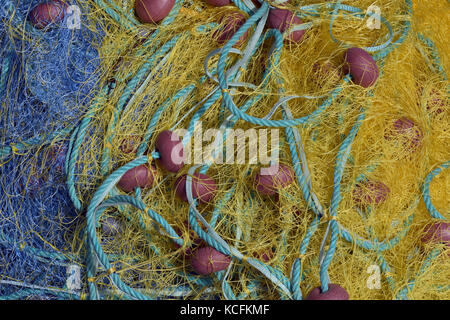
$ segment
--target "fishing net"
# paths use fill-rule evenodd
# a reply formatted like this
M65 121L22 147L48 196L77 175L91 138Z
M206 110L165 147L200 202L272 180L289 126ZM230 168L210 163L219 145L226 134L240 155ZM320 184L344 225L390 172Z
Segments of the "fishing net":
M235 1L224 7L215 7L201 0L176 1L168 16L158 23L141 23L135 14L133 0L57 1L66 13L61 20L39 29L29 16L40 1L1 0L0 131L0 298L13 299L305 299L316 286L325 294L336 284L345 289L351 299L449 299L450 259L446 241L423 241L430 224L448 225L450 202L449 101L447 24L443 23L450 10L448 1L364 0L324 2L315 0L280 2ZM345 70L344 58L349 47L365 48L380 69L376 84L365 88L357 83ZM161 167L162 153L156 147L158 136L167 129L180 134L186 163L178 172L170 172ZM259 192L255 180L260 170L274 164L274 160L291 169L291 182L270 195ZM265 27L269 8L288 9L304 22L296 30L306 30L300 42L289 41L290 32ZM199 173L209 176L217 187L213 199L204 203L188 192L184 202L176 193L178 179L187 174L187 191ZM141 165L154 166L153 185L126 192L117 185L126 172ZM200 274L192 262L201 248L212 248L228 260L221 270ZM245 19L230 39L221 42L220 35L230 16L240 13ZM209 256L210 268L217 262Z

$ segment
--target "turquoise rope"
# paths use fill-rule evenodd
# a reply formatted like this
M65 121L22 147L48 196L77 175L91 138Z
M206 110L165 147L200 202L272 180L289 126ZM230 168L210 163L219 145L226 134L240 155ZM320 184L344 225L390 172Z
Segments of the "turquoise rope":
M86 213L87 219L87 253L88 277L91 278L95 275L95 271L96 267L94 263L95 255L107 271L112 269L112 267L108 259L104 253L96 236L95 225L95 213L97 208L126 171L147 162L147 157L140 157L135 160L121 167L108 176L103 183L98 189L94 195L90 203ZM111 279L118 289L133 298L146 300L151 298L129 287L124 283L122 281L118 275L113 272L110 276ZM98 298L98 292L94 282L89 280L89 297L94 300Z

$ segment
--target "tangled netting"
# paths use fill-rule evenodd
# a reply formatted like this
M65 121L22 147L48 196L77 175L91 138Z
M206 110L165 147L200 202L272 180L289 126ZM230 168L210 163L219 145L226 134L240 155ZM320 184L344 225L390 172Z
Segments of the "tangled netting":
M323 295L339 284L352 299L450 299L450 254L448 241L425 241L429 225L448 222L450 206L450 144L448 56L438 54L448 51L448 1L376 0L378 10L367 10L374 1L321 1L317 0L265 1L234 0L227 6L215 7L202 0L176 0L171 12L159 23L140 23L135 14L133 0L63 0L71 14L44 28L36 28L28 17L40 0L0 0L0 131L0 299L304 299L317 286ZM224 143L231 128L251 132L278 134L278 143L265 151L277 155L281 164L292 169L295 179L272 195L259 193L254 178L268 163L262 163L261 152ZM192 157L176 174L163 169L158 162L162 156L154 145L161 131L184 129L182 144ZM362 87L346 70L343 57L349 47L363 48L375 60L380 74L374 86ZM295 31L306 30L300 42L291 41L290 32L266 27L270 8L288 9L304 22L295 26ZM145 164L154 166L154 184L127 192L117 185L127 171ZM192 256L202 248L211 248L229 260L224 267L202 275L193 268ZM200 202L192 192L193 178L200 173L212 178L217 186L213 200ZM246 19L224 43L217 37L230 15L239 12ZM186 202L175 193L176 180L186 174ZM216 161L222 156L246 155L246 161ZM360 195L377 185L375 201ZM218 138L207 134L210 128L223 134Z

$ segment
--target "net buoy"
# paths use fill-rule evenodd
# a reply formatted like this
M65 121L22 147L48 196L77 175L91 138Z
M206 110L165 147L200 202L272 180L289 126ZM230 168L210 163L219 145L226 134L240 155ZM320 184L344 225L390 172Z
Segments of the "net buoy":
M136 187L147 188L152 186L156 175L156 168L153 166L148 166L144 164L139 166L138 166L127 171L121 178L118 183L118 187L125 192L129 192L133 191Z
M226 42L231 39L231 38L240 27L245 23L246 19L244 15L238 12L231 12L233 13L226 14L222 17L219 23L225 25L213 34L213 38L217 40L220 45ZM248 29L238 40L235 44L235 46L238 46L244 42L248 35Z
M285 165L279 164L281 165L274 165L267 168L261 168L259 173L255 177L255 188L260 194L265 195L274 195L278 189L284 188L290 185L294 181L295 174L291 168Z
M360 206L364 206L372 204L378 205L386 201L388 195L390 191L388 187L383 183L379 181L365 181L367 182L357 184L353 192L353 199L356 204Z
M253 257L262 261L266 263L273 259L274 255L273 247L269 249L260 251L257 251L253 252Z
M423 134L420 128L416 125L414 121L406 117L403 117L396 120L393 124L391 130L384 136L388 140L400 140L403 146L407 151L412 152L416 151L421 144L423 138Z
M128 154L135 152L136 152L139 146L140 141L141 143L141 138L131 136L131 137L124 139L120 145L119 148L123 153Z
M289 33L286 38L288 40L296 43L301 41L303 38L306 30L297 30L291 31L291 29L297 25L303 24L303 22L300 18L295 15L290 11L286 9L270 9L269 14L267 21L267 25L269 28L278 29L282 33L289 30Z
M157 159L157 163L162 167L168 171L173 172L178 172L184 165L184 152L183 145L180 139L176 134L168 130L166 130L160 133L156 141L155 148L159 155L159 159Z
M231 4L230 0L206 0L207 3L213 6L215 6L219 7L229 5Z
M201 275L205 275L224 270L228 267L231 261L230 257L225 255L211 247L207 246L199 249L195 252L191 259L191 264L193 269L197 274Z
M192 230L194 229L189 228L189 223L185 220L184 224L188 229L188 239L186 239L183 237L181 229L177 227L174 228L175 232L182 238L186 241L189 240L190 241L189 245L184 247L181 251L182 256L186 259L190 259L196 250L197 250L205 245L205 242ZM181 246L176 243L174 243L176 249L179 249L183 247Z
M425 236L422 237L422 242L427 243L443 243L447 245L448 246L450 246L450 223L444 222L436 222L438 223L431 224L426 227L424 231L425 231Z
M38 4L30 11L29 19L32 24L35 28L42 29L52 24L60 23L64 18L67 5L61 1L55 0L56 1L51 1Z
M432 89L430 93L429 97L426 102L426 107L427 111L434 115L436 115L440 114L444 111L445 103L444 98L441 93L437 90L436 89Z

